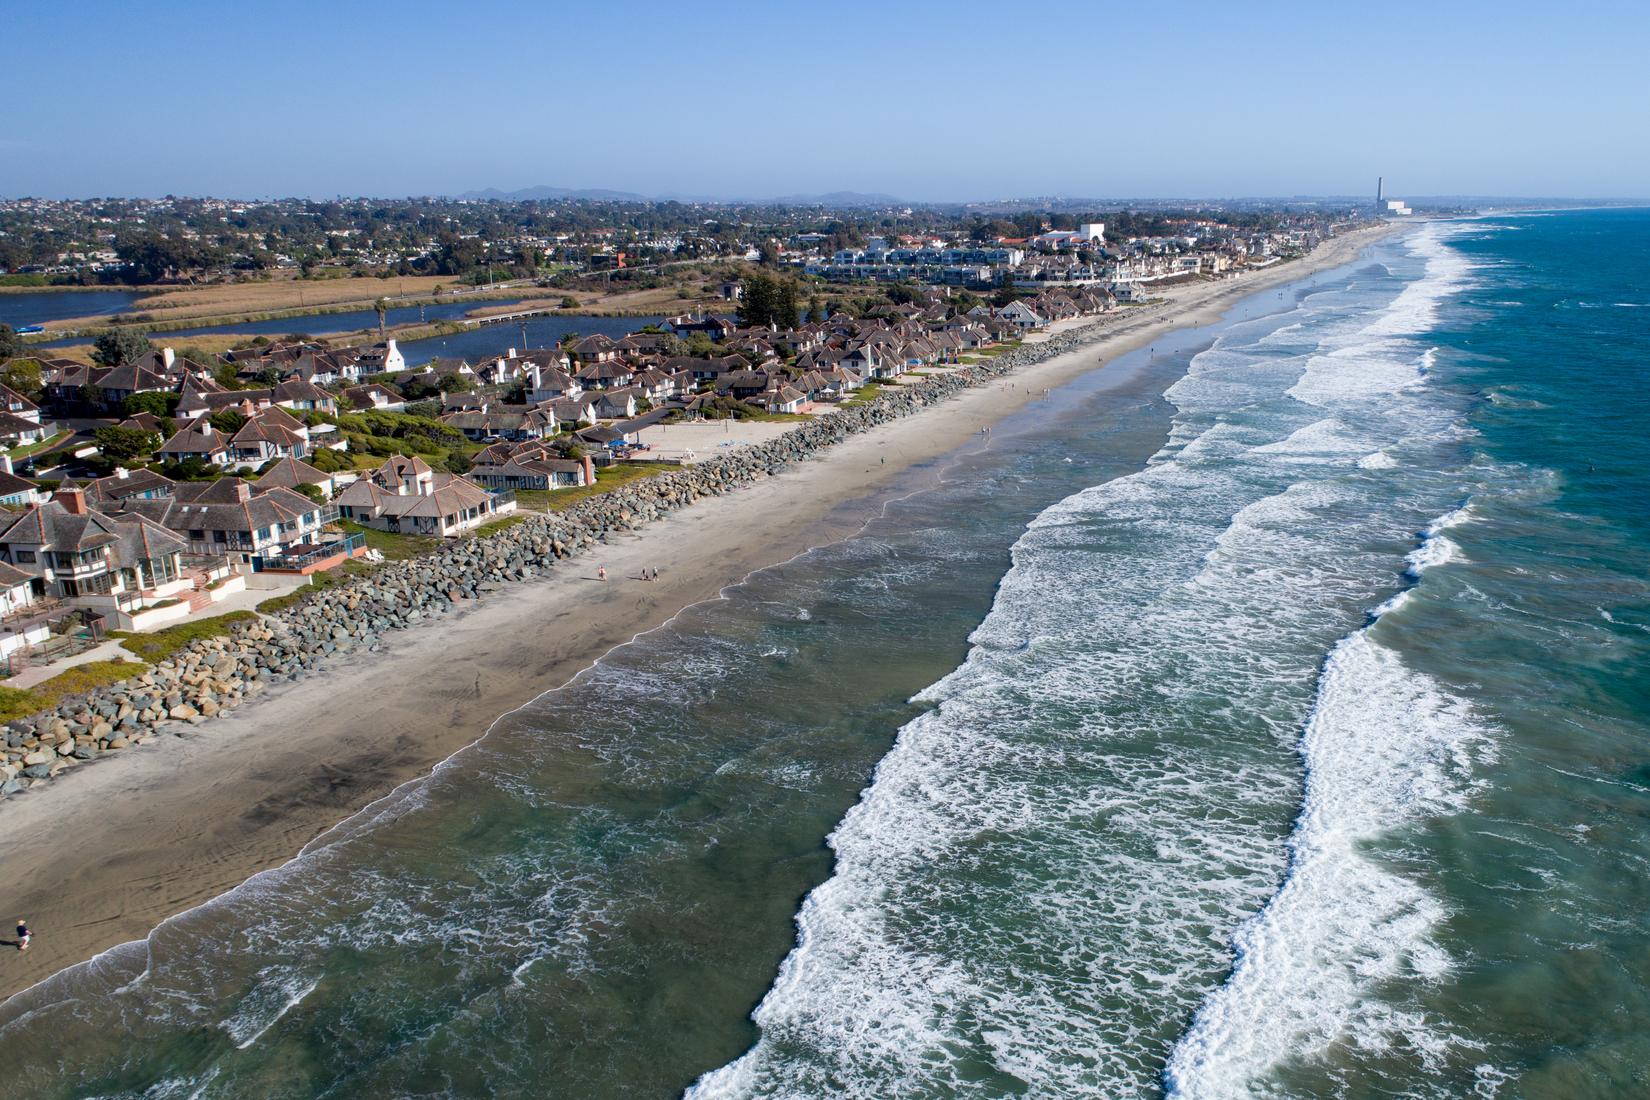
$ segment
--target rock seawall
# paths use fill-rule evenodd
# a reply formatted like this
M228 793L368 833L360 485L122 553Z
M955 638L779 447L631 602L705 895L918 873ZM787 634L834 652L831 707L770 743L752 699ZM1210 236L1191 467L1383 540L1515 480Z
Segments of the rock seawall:
M881 391L870 401L806 422L779 437L597 495L562 512L539 514L485 538L462 538L418 558L396 562L321 592L301 604L235 628L230 636L198 640L139 676L68 699L53 709L0 727L0 799L29 790L85 762L149 741L182 724L201 724L238 706L274 684L303 679L331 655L373 648L387 632L412 627L503 586L527 580L618 532L633 530L704 497L721 495L769 476L836 443L1083 345L1113 318L1158 312L1160 306L1126 311L1002 355Z

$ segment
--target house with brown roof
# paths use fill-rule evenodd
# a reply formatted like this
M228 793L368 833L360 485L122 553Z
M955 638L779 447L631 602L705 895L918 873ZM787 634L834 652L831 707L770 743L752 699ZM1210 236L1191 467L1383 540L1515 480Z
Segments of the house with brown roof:
M309 432L307 426L280 407L274 406L254 413L229 441L228 452L230 463L258 466L272 459L287 457L305 457L309 452Z
M82 483L80 487L86 491L88 500L95 508L114 504L129 498L153 499L171 496L176 486L174 481L158 473L145 469L130 470L120 467L111 475Z
M454 474L435 471L419 457L394 456L376 471L345 488L336 498L340 516L373 528L394 532L449 537L472 529L499 514L515 510L514 496L493 493Z
M314 486L324 499L331 500L340 486L332 474L326 473L296 457L287 456L277 460L253 482L254 493L262 493L272 488L282 488L300 492L300 486L307 485Z
M225 477L214 481L177 483L173 496L149 499L127 498L111 509L115 516L137 515L158 524L186 542L189 554L228 557L248 565L255 571L278 563L290 546L307 545L319 539L324 525L336 516L330 508L292 490L276 486L260 492L240 477Z
M477 463L464 477L492 490L535 490L540 491L594 484L596 479L593 463L588 457L577 459L564 458L541 445L530 443L476 455Z
M38 406L19 393L7 386L0 384L0 410L21 419L39 423L41 418Z
M343 396L350 405L352 410L359 411L377 410L388 411L399 411L405 408L407 402L402 396L382 385L375 383L370 383L345 389Z
M0 452L0 504L15 507L40 503L45 499L45 495L35 483L15 474L10 456Z
M131 615L194 586L183 574L181 560L185 542L161 525L138 515L114 515L90 507L83 489L60 489L51 500L9 517L0 529L0 561L29 575L33 594L65 600L79 606L113 614L129 628Z
M163 461L181 462L194 458L216 466L228 466L234 464L229 454L228 437L212 425L207 415L201 414L183 425L155 451L155 456Z

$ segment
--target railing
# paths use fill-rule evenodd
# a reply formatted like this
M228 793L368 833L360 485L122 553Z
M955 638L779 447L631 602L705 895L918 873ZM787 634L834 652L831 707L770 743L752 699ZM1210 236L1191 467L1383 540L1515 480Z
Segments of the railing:
M10 613L0 619L0 634L25 634L39 626L54 622L76 612L77 608L56 600L49 599L39 601Z
M334 505L327 505L320 510L318 522L323 525L339 521L340 515L338 507Z
M279 557L265 558L266 567L284 570L293 569L301 569L325 559L342 554L351 555L365 544L364 534L356 533L343 539L322 544L310 550L295 554L283 554Z
M497 510L502 505L515 502L517 498L514 489L501 489L497 490L487 490L493 509Z

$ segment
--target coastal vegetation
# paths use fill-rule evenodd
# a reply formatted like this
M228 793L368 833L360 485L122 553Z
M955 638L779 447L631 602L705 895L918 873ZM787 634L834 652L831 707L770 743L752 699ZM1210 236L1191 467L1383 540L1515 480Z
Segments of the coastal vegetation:
M13 720L55 707L66 698L87 693L97 688L122 681L141 674L149 667L144 663L114 658L108 660L92 661L70 667L63 672L28 689L19 689L0 686L0 722Z
M150 664L155 664L170 657L190 643L200 639L229 635L233 624L256 619L253 611L239 610L211 617L187 621L174 626L148 632L115 631L110 635L119 639L123 647L130 651L139 659Z

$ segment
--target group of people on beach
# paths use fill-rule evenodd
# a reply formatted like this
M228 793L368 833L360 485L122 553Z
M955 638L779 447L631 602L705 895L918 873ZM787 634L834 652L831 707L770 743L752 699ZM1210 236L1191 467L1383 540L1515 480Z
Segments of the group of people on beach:
M656 581L660 576L658 568L642 568L639 573L637 579L645 581ZM598 566L597 579L603 582L608 581L608 574L605 564Z

